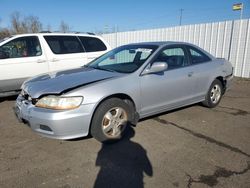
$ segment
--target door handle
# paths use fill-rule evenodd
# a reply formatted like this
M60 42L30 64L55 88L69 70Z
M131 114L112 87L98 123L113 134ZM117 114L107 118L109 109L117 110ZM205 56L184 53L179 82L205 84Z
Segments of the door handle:
M192 77L193 73L194 72L189 72L188 75L188 77Z
M52 62L56 62L60 60L56 58L54 58L53 57Z
M37 63L43 63L47 61L43 59L39 59L38 58Z

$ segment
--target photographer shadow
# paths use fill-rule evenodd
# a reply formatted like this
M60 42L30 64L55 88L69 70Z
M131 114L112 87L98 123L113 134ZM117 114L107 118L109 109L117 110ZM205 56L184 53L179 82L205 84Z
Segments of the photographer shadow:
M100 166L100 170L95 181L94 188L106 188L110 187L121 188L129 188L127 187L134 188L132 187L139 188L143 188L144 186L143 180L144 176L144 173L149 176L153 176L153 172L151 163L147 156L146 150L142 146L137 143L130 140L135 134L133 127L129 127L127 133L122 140L114 144L103 144L98 154L96 161L96 166Z

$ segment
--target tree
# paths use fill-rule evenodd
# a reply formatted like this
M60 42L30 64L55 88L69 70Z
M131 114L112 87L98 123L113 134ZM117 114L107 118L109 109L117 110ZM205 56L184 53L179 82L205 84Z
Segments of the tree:
M21 17L19 12L14 12L11 16L11 24L12 32L15 34L19 34L23 32L22 29L20 18Z
M42 23L40 22L38 17L34 16L27 16L23 18L19 12L14 12L11 16L11 30L13 34L30 33L36 33L41 31L42 29Z
M6 28L1 28L0 26L0 39L11 36L11 35L27 33L37 33L43 30L43 26L38 17L32 15L28 16L22 16L19 12L15 12L11 14L10 19L10 27ZM59 27L59 31L65 33L70 31L70 26L66 23L63 21L62 20ZM46 28L48 30L46 31L51 31L51 26L48 24ZM1 19L0 17L0 21L1 23Z
M0 27L0 39L2 39L10 36L11 35L9 29ZM2 20L1 19L0 17L0 24Z
M3 39L7 37L11 36L11 34L9 30L10 29L4 28L0 28L0 39Z
M51 26L49 23L46 28L46 32L47 31L51 32L52 31Z
M23 21L24 25L26 25L27 32L30 33L36 33L42 31L42 23L40 22L38 17L33 16L29 16L24 18L26 19Z
M70 31L70 28L68 24L63 21L61 21L61 23L59 27L59 31L65 33Z

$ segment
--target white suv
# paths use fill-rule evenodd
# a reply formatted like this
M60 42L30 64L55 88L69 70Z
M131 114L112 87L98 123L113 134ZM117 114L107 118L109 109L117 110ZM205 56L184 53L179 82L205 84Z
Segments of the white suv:
M16 93L25 79L43 73L79 67L89 62L110 50L110 46L101 37L90 34L76 34L54 33L38 33L36 34L25 34L13 36L0 42L0 97L11 95Z

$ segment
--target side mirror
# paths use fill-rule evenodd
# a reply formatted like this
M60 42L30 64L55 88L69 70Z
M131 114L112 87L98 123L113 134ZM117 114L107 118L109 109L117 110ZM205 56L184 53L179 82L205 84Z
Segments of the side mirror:
M143 75L156 73L163 72L166 70L167 70L168 66L169 65L165 62L154 62L153 64L145 69L142 74Z

